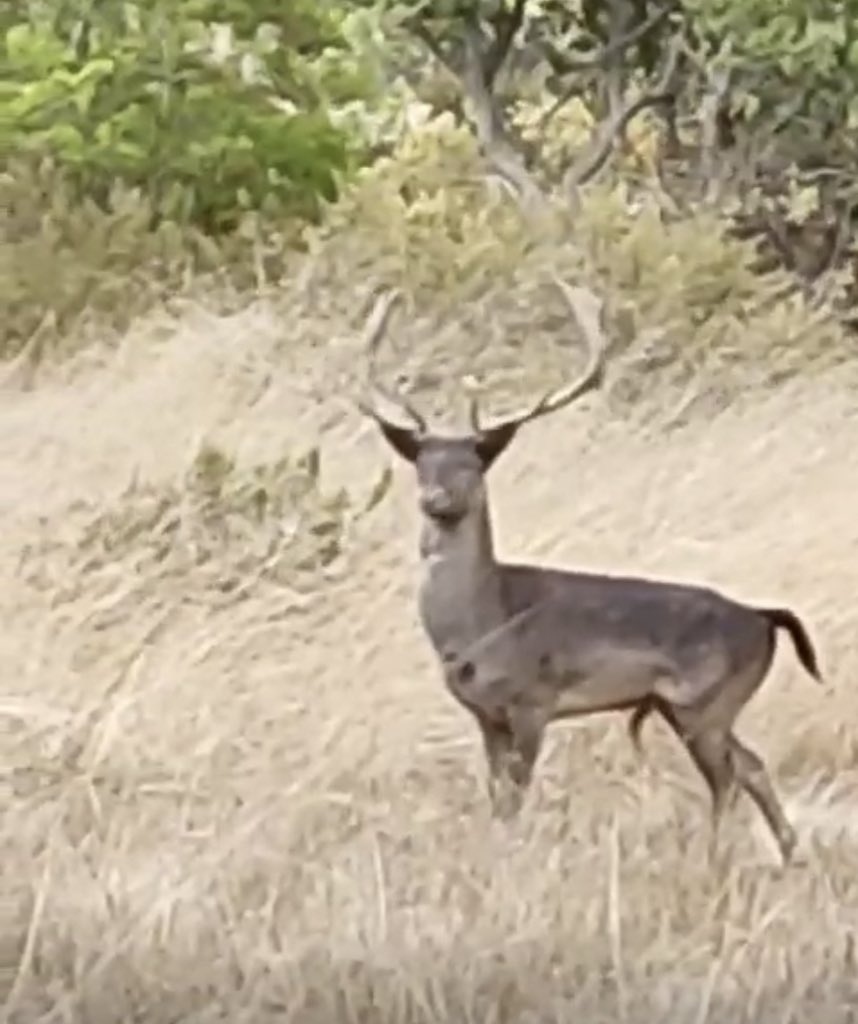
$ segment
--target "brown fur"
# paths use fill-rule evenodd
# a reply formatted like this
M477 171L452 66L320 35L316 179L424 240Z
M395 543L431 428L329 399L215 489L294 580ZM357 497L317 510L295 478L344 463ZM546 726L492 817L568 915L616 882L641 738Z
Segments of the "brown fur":
M781 608L772 609L756 608L757 612L770 622L773 646L776 641L776 632L778 628L785 630L790 636L796 653L801 663L808 673L819 683L823 682L816 651L806 628L798 616L789 609ZM645 722L658 708L658 703L655 697L638 702L629 718L627 729L631 741L637 753L642 756L641 730Z
M656 710L681 740L711 792L713 844L720 818L736 785L753 798L777 840L785 863L791 856L797 838L782 809L761 760L734 736L734 722L770 670L779 627L790 634L799 658L811 674L820 679L816 655L806 630L796 615L787 609L755 609L704 587L633 577L608 576L497 560L484 476L524 423L566 405L600 383L603 347L595 297L557 282L591 349L588 367L580 379L557 394L544 397L527 412L485 429L472 411L473 433L448 439L430 432L421 415L408 404L402 407L416 425L411 428L392 423L371 405L365 406L391 447L415 468L423 521L420 546L423 569L419 606L421 622L439 660L449 692L473 715L482 735L489 772L489 790L495 812L504 816L517 812L530 783L546 727L557 719L632 708L627 731L640 750L640 730L647 717ZM370 318L367 346L373 355L393 300L382 298Z

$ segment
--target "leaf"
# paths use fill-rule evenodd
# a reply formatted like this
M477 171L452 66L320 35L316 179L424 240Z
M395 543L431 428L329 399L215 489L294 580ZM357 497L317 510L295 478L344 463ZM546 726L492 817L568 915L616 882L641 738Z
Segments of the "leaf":
M742 114L746 120L752 120L759 112L762 106L761 101L757 94L749 91L741 96L738 105Z
M797 224L804 224L810 216L819 209L819 196L817 187L813 184L799 189L790 196L788 206L789 219Z
M79 129L72 124L59 122L55 124L41 135L42 142L54 149L65 158L76 162L82 159L85 153L85 140Z

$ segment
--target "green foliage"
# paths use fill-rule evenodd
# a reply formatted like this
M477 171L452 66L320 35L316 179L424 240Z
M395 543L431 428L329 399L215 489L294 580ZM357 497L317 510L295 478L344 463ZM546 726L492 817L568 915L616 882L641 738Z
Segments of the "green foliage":
M615 12L630 17L625 30L633 39L603 63L591 59L613 43L610 10L599 2L555 3L550 0L532 0L524 5L524 19L516 33L509 68L528 67L527 74L509 77L495 86L503 105L534 89L547 88L550 95L579 97L593 113L605 114L605 90L656 80L672 39L680 34L697 58L685 61L676 99L680 110L692 119L700 115L702 93L718 92L717 71L726 73L723 99L735 124L745 123L749 136L773 133L790 158L820 161L833 153L852 153L851 130L858 122L858 104L853 86L858 68L858 0L686 0L639 37L632 31L653 17L647 4L620 4ZM390 25L412 27L422 39L431 38L444 60L461 75L466 15L476 15L486 40L495 38L504 11L514 6L482 0L429 4L415 0L389 0Z
M157 217L146 193L115 184L103 204L81 196L69 174L47 162L37 165L19 160L10 162L0 177L0 330L0 358L15 355L26 345L35 359L59 351L70 352L85 340L90 325L104 337L110 331L121 331L155 302L192 290L201 279L217 286L215 293L227 308L239 300L238 295L259 285L261 276L279 278L293 255L288 236L266 229L249 213L236 233L214 239L194 226Z
M823 143L839 147L848 140L826 138L832 127L858 124L858 105L853 86L858 69L858 4L853 0L810 2L803 0L688 0L687 6L697 33L719 46L729 45L719 62L741 79L744 86L734 104L737 112L753 123L761 124L788 113L789 122L781 126L789 134L805 137L805 143Z
M235 0L226 5L207 0L172 0L106 5L96 0L57 0L30 4L13 24L6 12L4 68L0 100L3 152L51 158L68 173L81 195L103 203L116 181L144 190L156 217L195 224L214 234L233 229L247 210L314 217L320 201L336 196L338 177L352 169L361 146L331 121L324 101L363 96L374 84L353 61L346 75L314 68L312 57L322 52L329 66L332 46L342 45L337 18L315 5Z
M569 323L548 282L553 274L588 285L606 299L606 329L613 349L608 398L626 415L639 398L664 402L665 386L695 393L698 380L710 401L743 392L750 378L760 381L830 365L849 356L842 329L828 311L790 294L790 280L783 271L761 276L754 268L754 247L730 237L727 222L711 209L680 218L666 218L659 198L610 180L587 189L573 214L559 198L552 214L529 223L503 190L496 193L479 178L477 147L467 130L447 114L427 119L408 134L390 156L363 172L328 213L322 226L307 229L314 279L335 301L344 294L343 316L353 317L355 281L400 287L413 303L391 332L380 373L408 382L421 408L447 417L463 396L462 381L471 374L506 408L517 407L531 395L569 375Z
M38 333L40 346L54 347L83 317L96 318L103 316L121 330L131 318L162 292L181 282L192 261L189 247L176 226L164 221L156 228L151 227L152 211L144 197L115 190L106 210L89 199L80 200L72 184L47 164L35 168L28 162L14 162L0 178L0 234L4 241L0 255L0 301L3 313L0 323L0 356L14 355ZM205 247L197 255L205 263Z
M336 204L328 210L322 226L309 228L306 233L312 257L324 262L330 253L339 265L344 257L357 269L364 258L383 268L385 275L425 297L444 295L449 300L462 300L478 279L508 272L530 244L518 210L508 202L494 203L481 182L478 150L470 132L447 113L431 119L424 108L418 117L415 109L413 129L404 134L392 152L361 172Z
M220 294L280 278L305 218L315 219L369 150L398 131L396 90L383 91L378 21L371 8L350 10L305 0L284 4L277 0L152 0L116 4L87 0L32 0L0 8L0 315L0 357L13 355L35 338L41 350L53 350L64 336L68 345L82 319L121 330L155 300L184 291L202 275L217 274Z
M529 231L502 190L486 188L485 165L469 130L414 99L427 79L426 53L401 26L418 8L448 56L461 55L462 4L295 0L138 0L116 5L91 0L34 0L0 10L4 63L0 88L0 137L6 169L0 181L0 355L16 352L49 323L60 338L84 317L102 317L120 329L155 299L182 291L202 272L241 288L279 279L292 267L291 242L308 248L337 295L350 296L354 281L371 273L406 286L422 301L467 302L491 286L536 273L563 233L580 247L568 267L577 273L585 264L617 289L653 289L654 308L700 339L700 325L717 319L720 304L740 323L743 297L755 291L746 248L727 248L717 220L706 228L713 247L705 260L695 248L698 219L641 234L630 212L633 204L655 217L646 185L632 191L609 177L595 221L591 204L540 233ZM732 72L727 98L751 141L778 127L778 143L794 163L807 152L848 152L851 136L844 129L827 141L830 126L850 124L856 53L844 3L823 6L790 0L687 0L683 32L700 53L700 65L688 60L680 98L681 127L698 117L714 55ZM599 45L588 5L544 2L531 2L516 47L537 62L499 82L499 102L511 134L537 159L546 179L556 180L592 138L601 74L582 76L578 100L564 103L546 126L545 114L576 79L556 56ZM662 111L649 111L630 124L611 164L627 182L631 165L655 178ZM633 92L642 82L641 67L631 66L625 82ZM798 181L794 206L801 217L809 194ZM756 201L758 189L746 188L740 198L745 210ZM479 4L486 29L497 4ZM677 22L658 26L661 43ZM661 254L648 259L642 237ZM644 60L635 49L626 61Z

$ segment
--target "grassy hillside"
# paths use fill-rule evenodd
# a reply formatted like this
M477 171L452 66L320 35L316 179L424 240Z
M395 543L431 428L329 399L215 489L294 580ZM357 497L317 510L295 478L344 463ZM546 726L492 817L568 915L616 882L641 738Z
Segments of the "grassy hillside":
M529 235L512 209L466 181L475 154L466 137L426 128L350 190L279 276L232 306L204 280L115 332L85 315L5 365L0 420L0 554L4 683L0 700L0 855L3 865L0 995L9 1022L328 1022L719 1021L849 1020L855 1003L857 721L854 575L858 546L858 390L847 342L825 310L783 297L784 280L753 276L746 252L704 220L669 222L610 187L591 190L575 223L560 219ZM790 604L806 619L819 646L828 689L819 691L783 644L774 673L739 726L769 764L799 833L803 862L783 874L754 810L740 801L723 831L733 864L722 879L706 869L708 799L684 754L654 720L646 727L644 763L634 757L619 718L554 728L523 817L512 829L489 823L477 731L444 691L416 618L416 513L410 475L397 465L389 493L377 504L391 456L354 407L362 375L356 332L375 283L403 285L411 303L392 335L384 367L448 425L462 420L462 374L474 372L496 412L563 378L574 356L561 308L544 283L552 267L605 296L613 365L605 393L526 431L490 478L502 553L549 562L708 581L752 602Z

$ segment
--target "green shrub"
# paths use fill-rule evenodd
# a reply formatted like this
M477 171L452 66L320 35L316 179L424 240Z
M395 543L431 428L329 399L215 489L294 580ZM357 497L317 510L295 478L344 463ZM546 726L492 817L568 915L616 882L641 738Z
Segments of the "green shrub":
M0 358L14 356L35 337L40 357L61 347L70 353L89 332L79 330L85 324L100 331L123 331L133 319L161 300L187 292L200 279L213 279L224 302L232 302L231 296L257 284L260 272L278 276L290 252L284 239L260 237L250 214L241 231L214 240L193 226L159 218L155 224L152 205L144 193L116 184L103 205L79 197L70 176L47 161L38 166L12 161L0 176L0 349Z
M94 0L57 0L28 6L14 23L5 13L4 70L0 100L0 143L4 152L52 158L81 195L103 205L117 181L145 192L156 218L194 224L213 234L234 229L245 210L314 217L320 198L331 200L336 195L338 176L347 173L360 153L344 129L333 124L324 106L320 76L313 76L303 49L329 49L338 28L332 17L316 14L308 4L253 4L236 0L226 6L209 0L176 0L106 5ZM367 83L356 73L336 85L341 93L358 95Z
M352 317L356 281L397 286L414 300L410 311L399 318L386 351L391 373L409 381L422 402L449 405L439 394L468 372L492 377L490 391L511 404L568 373L567 328L561 305L546 284L555 273L594 288L606 301L606 325L612 348L612 374L619 402L651 391L658 402L659 382L683 387L695 376L724 392L737 393L751 379L761 382L848 359L850 350L841 327L824 302L816 306L798 293L787 272L755 273L753 246L730 237L727 224L712 210L680 218L666 216L661 195L614 180L583 188L578 210L559 194L553 215L529 223L502 189L495 191L487 184L473 137L447 114L428 119L405 135L390 156L363 170L326 214L322 225L305 228L318 287L325 287L334 305L342 298L342 315Z

